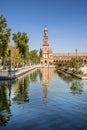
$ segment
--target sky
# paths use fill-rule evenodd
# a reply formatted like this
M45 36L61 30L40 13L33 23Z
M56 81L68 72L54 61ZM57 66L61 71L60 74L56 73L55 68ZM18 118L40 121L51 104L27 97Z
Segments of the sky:
M44 26L47 25L48 31L49 44L52 49L54 53L67 52L75 52L76 49L76 47L78 52L87 52L87 0L0 0L0 15L3 15L7 20L7 26L12 29L11 32L12 33L22 32L26 32L29 38L29 46L30 50L36 49L38 50L42 47L44 32ZM13 44L13 42L11 39L11 44Z

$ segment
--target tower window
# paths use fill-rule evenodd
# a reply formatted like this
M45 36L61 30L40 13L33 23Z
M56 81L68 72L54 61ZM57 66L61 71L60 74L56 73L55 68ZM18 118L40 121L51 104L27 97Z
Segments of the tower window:
M47 63L46 59L45 62L46 63Z

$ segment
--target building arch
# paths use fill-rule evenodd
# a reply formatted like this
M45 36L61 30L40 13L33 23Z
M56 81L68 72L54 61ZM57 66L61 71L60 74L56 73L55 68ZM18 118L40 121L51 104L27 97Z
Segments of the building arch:
M45 60L45 64L47 64L47 60Z

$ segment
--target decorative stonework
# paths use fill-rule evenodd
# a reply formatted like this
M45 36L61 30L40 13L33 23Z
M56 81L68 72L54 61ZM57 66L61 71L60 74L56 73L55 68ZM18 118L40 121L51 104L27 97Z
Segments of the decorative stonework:
M42 49L40 49L40 63L43 65L51 65L55 63L56 62L63 61L67 62L65 61L70 61L72 57L76 57L77 56L83 59L83 63L86 64L87 64L87 52L80 52L76 53L78 52L74 53L54 53L53 54L52 49L49 48L48 37L48 30L46 26L44 28L44 36L43 40Z
M48 65L53 63L53 56L52 49L49 49L48 38L48 30L46 26L44 28L44 37L43 41L42 48L40 51L40 57L41 55L40 63L43 64Z

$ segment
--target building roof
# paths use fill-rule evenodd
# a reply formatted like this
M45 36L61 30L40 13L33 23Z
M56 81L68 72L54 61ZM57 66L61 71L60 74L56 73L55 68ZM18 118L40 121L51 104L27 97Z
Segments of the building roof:
M77 56L75 55L80 56L87 56L87 52L78 52L77 54L75 53L53 53L53 56Z

